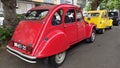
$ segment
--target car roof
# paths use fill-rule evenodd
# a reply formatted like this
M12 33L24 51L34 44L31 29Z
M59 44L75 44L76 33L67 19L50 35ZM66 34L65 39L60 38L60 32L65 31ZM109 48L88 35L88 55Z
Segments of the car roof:
M106 12L108 10L95 10L86 12L87 13L97 13Z
M39 10L46 9L50 10L54 8L59 6L72 7L77 7L77 6L70 4L60 4L58 5L48 5L38 6L34 8L30 9L31 10Z

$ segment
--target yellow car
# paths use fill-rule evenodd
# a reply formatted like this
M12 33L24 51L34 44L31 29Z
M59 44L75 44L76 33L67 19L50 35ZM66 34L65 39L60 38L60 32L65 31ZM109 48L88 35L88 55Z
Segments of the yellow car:
M85 19L84 17L85 21L87 21L89 23L93 23L97 26L96 27L97 32L103 34L106 28L112 29L110 28L112 28L112 24L113 20L108 17L108 13L107 10L98 10L94 11L89 11L85 13Z

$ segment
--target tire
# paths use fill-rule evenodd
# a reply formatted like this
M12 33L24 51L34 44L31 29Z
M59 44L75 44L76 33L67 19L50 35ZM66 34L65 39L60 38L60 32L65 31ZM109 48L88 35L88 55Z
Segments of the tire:
M66 57L66 51L62 52L53 56L49 58L50 65L55 66L53 67L57 67L61 65L62 65Z
M120 21L118 21L116 25L119 26L120 25Z
M109 26L108 30L109 29L112 29L113 26Z
M105 30L106 29L99 29L98 32L100 34L104 34Z
M85 42L91 43L95 41L96 36L96 32L97 31L93 30L91 36L85 40L87 41Z

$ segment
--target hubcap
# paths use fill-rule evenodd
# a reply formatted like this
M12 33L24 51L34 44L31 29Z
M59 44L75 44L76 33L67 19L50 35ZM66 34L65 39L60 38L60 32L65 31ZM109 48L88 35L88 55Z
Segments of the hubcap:
M95 39L95 32L92 33L92 38L91 38L93 42Z
M60 53L55 56L55 60L57 64L61 64L64 60L66 56L66 52L61 52L63 53Z
M120 25L120 21L119 20L118 25Z
M102 29L102 33L106 32L105 31L105 29Z

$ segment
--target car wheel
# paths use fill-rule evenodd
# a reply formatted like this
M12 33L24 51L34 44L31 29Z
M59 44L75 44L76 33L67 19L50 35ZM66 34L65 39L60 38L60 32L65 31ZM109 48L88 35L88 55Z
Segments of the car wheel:
M109 29L112 29L113 26L109 26Z
M99 34L103 34L105 31L105 29L99 29L98 32Z
M120 21L118 21L117 24L118 27L120 25Z
M89 42L94 42L96 37L96 32L97 31L93 30L91 35L90 38L86 39L86 42L91 43Z
M53 66L60 66L64 61L66 57L66 51L62 52L51 57L50 58L50 64Z

